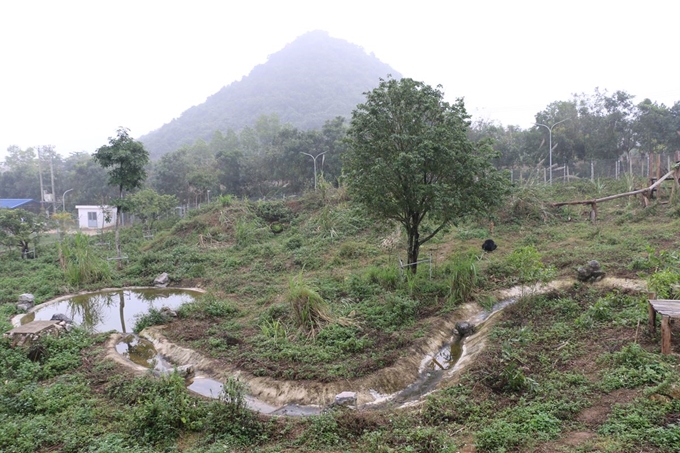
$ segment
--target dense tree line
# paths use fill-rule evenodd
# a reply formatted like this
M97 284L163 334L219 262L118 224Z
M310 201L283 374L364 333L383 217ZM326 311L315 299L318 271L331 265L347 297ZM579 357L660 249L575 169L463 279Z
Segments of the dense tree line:
M504 167L547 167L549 151L548 128L558 124L552 130L553 162L569 163L575 161L628 158L632 152L647 154L668 153L680 150L680 101L669 107L647 99L636 104L632 95L624 91L609 92L596 90L592 95L581 94L573 96L571 100L553 102L535 116L535 122L548 127L537 126L524 129L514 126L504 126L490 121L478 121L473 124L470 133L473 140L491 138L497 151L502 154L497 163Z
M342 156L346 147L344 139L348 124L342 116L326 122L319 130L304 130L281 122L277 114L260 116L255 123L240 130L215 131L209 141L200 139L190 145L186 145L147 165L146 187L160 194L176 196L179 203L192 205L207 201L209 195L230 194L241 197L260 197L299 193L314 185L314 163L312 157L317 156L317 171L328 183L337 184L342 172ZM592 95L580 94L567 101L555 101L535 115L535 122L549 126L560 123L552 129L553 161L563 163L585 160L625 158L633 153L653 153L680 151L680 101L669 107L647 99L636 104L633 96L623 91L611 93L596 90ZM111 204L118 194L115 189L106 185L107 174L88 153L81 152L62 157L48 147L40 148L42 159L39 167L37 148L21 149L13 145L8 151L0 177L0 198L27 198L40 199L39 168L42 168L45 190L56 194L56 208L60 208L62 193L69 189L67 208L71 210L75 204ZM514 167L546 168L548 164L549 145L547 128L535 126L524 129L517 126L505 126L491 121L476 121L467 131L472 142L488 141L498 153L497 166L505 168ZM51 189L50 162L56 188Z
M225 193L249 197L276 196L299 193L305 189L312 187L314 179L314 164L312 156L323 154L317 160L317 172L330 182L335 184L341 173L340 157L344 149L343 139L347 123L340 117L326 122L320 130L307 131L281 124L277 115L261 116L252 127L245 127L237 134L232 128L223 133L218 131L214 133L210 141L199 140L190 146L186 146L165 155L153 165L149 185L162 194L175 195L184 203L195 204L207 199L209 190L213 195Z

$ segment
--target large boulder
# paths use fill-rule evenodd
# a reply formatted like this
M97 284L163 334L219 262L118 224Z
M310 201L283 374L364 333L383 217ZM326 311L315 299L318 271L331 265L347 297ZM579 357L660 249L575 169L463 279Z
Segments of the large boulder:
M584 282L594 282L600 280L604 278L605 274L601 269L600 263L595 260L591 260L585 266L577 267L577 280Z

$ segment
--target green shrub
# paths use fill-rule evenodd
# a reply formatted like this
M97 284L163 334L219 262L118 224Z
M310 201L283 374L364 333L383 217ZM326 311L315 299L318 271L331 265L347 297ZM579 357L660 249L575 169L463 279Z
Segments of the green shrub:
M604 390L609 391L620 388L636 388L645 385L659 384L663 382L673 374L672 368L667 363L660 361L657 355L646 351L638 343L633 343L623 347L620 351L605 355L599 360L609 365L609 369L605 371L601 384Z
M418 302L408 297L400 295L387 293L382 300L378 298L367 300L363 305L360 313L364 316L367 322L374 327L389 332L393 331L401 327L411 325L415 320L417 310Z
M136 320L133 328L133 332L138 333L150 326L166 324L170 320L169 316L160 310L152 307L148 312L144 314L139 316Z
M255 214L261 218L268 222L289 222L295 217L293 212L283 201L260 201L255 204Z
M196 417L196 407L185 386L184 379L174 373L157 378L144 378L152 381L147 383L145 392L140 395L134 406L130 409L128 429L131 436L142 443L157 446L165 446L170 445L177 439L184 428L189 426Z

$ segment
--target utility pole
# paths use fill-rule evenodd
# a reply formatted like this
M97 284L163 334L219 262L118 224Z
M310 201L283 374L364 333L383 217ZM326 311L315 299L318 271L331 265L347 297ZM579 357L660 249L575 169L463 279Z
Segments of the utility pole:
M40 194L41 198L40 201L40 207L41 213L44 212L44 190L42 173L41 156L41 147L37 147L38 163L39 174L40 190Z
M57 210L57 206L55 186L54 180L53 161L54 148L51 144L47 148L49 152L50 160L51 187L52 197L53 210L53 214L56 214Z

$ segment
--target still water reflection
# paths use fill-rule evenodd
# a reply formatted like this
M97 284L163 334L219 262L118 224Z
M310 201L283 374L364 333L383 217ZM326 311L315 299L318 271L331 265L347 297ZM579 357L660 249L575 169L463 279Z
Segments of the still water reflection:
M64 300L39 306L36 310L25 315L21 320L22 325L35 320L49 320L54 314L61 313L72 319L74 323L83 327L92 332L105 332L113 330L124 333L132 331L137 318L142 315L148 313L151 308L159 310L163 307L177 309L181 304L193 302L203 294L196 291L161 288L144 288L138 289L110 290L73 296Z

